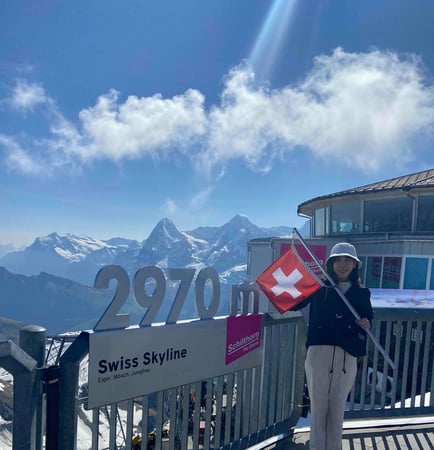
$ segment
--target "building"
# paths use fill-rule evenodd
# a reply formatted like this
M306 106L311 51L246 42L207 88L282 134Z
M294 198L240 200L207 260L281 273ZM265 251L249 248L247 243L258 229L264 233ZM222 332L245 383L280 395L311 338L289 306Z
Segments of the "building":
M360 274L364 285L370 288L377 323L375 329L380 343L394 359L397 368L396 373L388 367L385 378L384 365L378 365L377 349L368 345L368 384L372 382L370 374L374 373L378 383L388 383L387 396L391 393L392 386L399 390L401 398L408 398L412 391L418 393L430 388L434 380L433 369L434 356L431 345L434 340L434 332L430 324L425 327L420 319L427 314L427 308L432 309L432 294L427 290L434 290L434 169L432 169L314 198L298 205L298 214L309 219L310 237L305 239L311 251L323 266L332 246L338 242L349 242L355 245L359 257L363 262ZM247 287L252 284L264 270L293 244L304 261L319 275L323 274L296 237L286 237L254 239L248 242ZM259 292L259 310L276 312L263 293ZM391 299L393 307L381 305L378 300ZM388 326L392 333L387 338ZM395 402L398 394L390 397ZM301 314L306 316L307 312L302 309Z
M434 290L434 169L424 171L366 185L331 194L323 195L301 203L298 207L298 214L309 219L310 227L310 236L306 241L321 263L325 262L326 256L335 243L343 241L349 242L356 246L358 254L363 263L360 273L364 285L370 288L387 289ZM291 238L279 238L255 238L248 243L247 279L252 282L276 259L285 251L292 242ZM296 246L303 259L315 269L316 264L309 262L309 258L301 246ZM261 304L266 308L267 301L262 295Z
M356 245L359 257L363 260L362 275L365 286L373 288L434 290L434 169L424 171L399 177L314 198L298 205L298 214L308 218L310 222L311 238L306 241L313 245L317 242L326 244L328 250L335 242L346 241Z

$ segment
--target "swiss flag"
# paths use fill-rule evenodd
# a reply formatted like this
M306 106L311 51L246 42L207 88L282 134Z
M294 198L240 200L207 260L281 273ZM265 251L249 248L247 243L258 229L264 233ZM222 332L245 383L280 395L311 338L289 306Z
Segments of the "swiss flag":
M271 302L281 314L293 308L299 303L318 290L323 285L320 281L306 266L297 253L295 249L291 247L267 268L256 280L262 290Z

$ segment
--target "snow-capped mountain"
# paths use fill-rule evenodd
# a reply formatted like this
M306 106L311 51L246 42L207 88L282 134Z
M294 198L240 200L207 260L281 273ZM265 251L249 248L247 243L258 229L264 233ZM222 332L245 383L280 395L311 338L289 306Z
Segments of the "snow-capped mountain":
M125 268L132 275L140 268L146 265L157 265L163 268L199 268L212 265L219 273L234 273L235 280L228 276L228 282L242 281L246 273L239 269L246 266L247 258L247 242L253 238L290 235L291 227L261 228L251 223L246 216L237 215L221 227L202 227L189 231L180 231L172 221L166 218L162 219L143 242L119 238L115 238L105 241L89 237L70 234L63 236L54 233L38 238L29 246L22 250L9 253L0 259L0 265L13 273L27 275L37 275L42 271L56 276L67 278L83 284L92 285L98 271L103 265L118 264Z
M161 267L181 268L194 266L202 263L200 255L205 249L209 247L209 243L205 240L196 238L188 232L179 231L173 222L168 219L163 219L158 223L149 236L144 242L142 247L135 262L138 266L151 265L157 265Z
M80 327L92 328L111 299L110 294L92 288L97 272L105 265L119 265L125 269L132 280L136 272L144 266L158 266L163 269L170 268L193 268L199 270L205 267L212 267L219 273L221 289L220 314L228 314L231 285L243 282L246 277L247 253L247 242L254 238L290 235L291 227L262 228L252 224L246 216L237 215L221 227L202 227L189 231L180 231L172 221L166 218L159 221L148 237L142 242L117 237L104 241L85 236L70 234L63 236L54 233L38 238L29 246L19 251L10 252L0 259L0 292L8 295L3 304L3 316L46 327L50 333L76 330ZM167 283L166 290L167 301L161 307L157 319L164 321L179 284L175 281ZM194 302L194 289L190 289L180 319L196 317ZM144 313L131 296L127 305L133 322Z
M74 280L81 283L88 284L94 279L96 268L109 264L119 256L126 252L137 251L142 247L138 241L116 238L106 241L99 240L86 236L79 236L72 234L61 236L56 233L52 233L47 236L38 238L29 246L19 251L10 252L0 259L0 265L14 273L26 275L35 275L44 272Z

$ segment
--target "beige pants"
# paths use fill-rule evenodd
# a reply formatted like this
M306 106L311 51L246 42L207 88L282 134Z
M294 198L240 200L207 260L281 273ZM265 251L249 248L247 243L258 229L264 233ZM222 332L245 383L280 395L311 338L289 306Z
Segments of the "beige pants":
M306 375L310 398L311 423L309 450L342 450L342 434L343 422L346 400L355 380L357 368L357 359L337 346L321 345L319 346L312 346L308 348L305 364Z

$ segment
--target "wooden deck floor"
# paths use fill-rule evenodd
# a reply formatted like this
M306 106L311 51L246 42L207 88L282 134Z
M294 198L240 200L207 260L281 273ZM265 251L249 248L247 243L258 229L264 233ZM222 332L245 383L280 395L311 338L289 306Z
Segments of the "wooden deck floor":
M344 430L342 450L429 450L434 449L434 420L432 423L416 424L379 426L364 428L348 428ZM268 446L263 447L264 450L309 450L309 432L305 430L296 430L293 435Z

